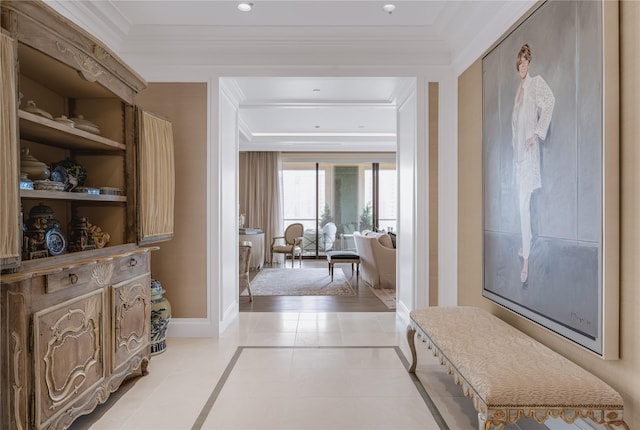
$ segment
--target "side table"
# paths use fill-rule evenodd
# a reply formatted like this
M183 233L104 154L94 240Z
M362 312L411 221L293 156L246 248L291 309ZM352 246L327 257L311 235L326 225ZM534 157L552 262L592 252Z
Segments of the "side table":
M263 231L259 229L252 229L248 228L239 230L239 242L248 241L252 243L252 249L249 267L252 270L256 270L262 268L264 264L265 255L264 238L265 236Z

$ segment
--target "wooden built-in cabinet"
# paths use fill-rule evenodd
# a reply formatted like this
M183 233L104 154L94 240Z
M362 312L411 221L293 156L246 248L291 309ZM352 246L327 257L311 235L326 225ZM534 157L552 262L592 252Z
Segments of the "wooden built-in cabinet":
M135 96L147 83L97 40L40 1L0 1L1 22L0 165L0 429L65 429L79 416L88 413L109 397L129 374L145 374L150 357L150 261L153 244L173 238L174 170L171 122L136 109ZM71 220L81 216L111 235L107 246L34 259L24 251L23 224L33 207L42 203L50 207L69 241L71 234ZM49 165L69 158L87 169L86 186L118 188L119 195L21 189L19 183L21 148L28 148L30 154ZM25 110L28 99L53 116L84 117L100 127L100 134L90 133Z
M126 376L138 372L145 372L149 359L150 309L149 291L150 285L149 261L150 249L126 244L112 248L86 252L81 261L72 259L70 255L56 257L58 264L52 265L42 260L34 260L30 270L3 276L3 308L3 343L3 398L4 406L3 429L55 429L66 428L79 416L92 410L118 388Z

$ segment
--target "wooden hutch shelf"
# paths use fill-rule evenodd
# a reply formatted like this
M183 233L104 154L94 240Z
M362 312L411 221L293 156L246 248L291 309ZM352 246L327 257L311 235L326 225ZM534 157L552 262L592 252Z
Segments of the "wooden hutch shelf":
M68 149L97 150L100 151L123 151L127 148L124 144L116 142L110 139L62 124L44 117L23 110L19 110L20 128L21 138L35 141L57 147Z

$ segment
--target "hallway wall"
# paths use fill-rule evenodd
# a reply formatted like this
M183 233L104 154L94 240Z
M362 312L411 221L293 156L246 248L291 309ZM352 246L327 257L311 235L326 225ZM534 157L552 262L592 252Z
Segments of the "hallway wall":
M207 316L206 271L206 242L202 239L206 230L206 201L205 190L206 176L207 87L206 83L151 83L148 88L139 94L136 101L140 107L170 119L173 125L176 178L175 213L174 237L171 241L160 243L160 250L152 253L151 263L152 277L159 280L166 291L165 297L171 302L173 318L201 318Z
M620 6L620 100L620 202L620 360L605 361L576 345L498 306L482 297L482 71L482 63L480 58L460 76L458 81L459 97L459 136L458 161L459 183L458 195L459 209L458 296L459 304L479 306L490 311L601 378L619 391L625 402L625 418L631 428L640 428L640 388L637 383L640 378L640 343L636 341L640 335L640 291L636 282L640 277L640 192L640 177L637 173L640 162L640 121L640 81L640 56L636 47L640 45L640 30L636 24L640 19L640 3L632 1L621 1Z

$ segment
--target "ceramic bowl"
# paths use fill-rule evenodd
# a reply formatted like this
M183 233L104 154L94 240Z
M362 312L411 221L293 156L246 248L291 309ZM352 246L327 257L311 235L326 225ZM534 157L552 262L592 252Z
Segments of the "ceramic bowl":
M83 115L77 115L79 116L71 119L75 123L75 128L95 134L100 134L100 128L95 124L85 119L84 119Z
M41 109L37 108L36 104L33 100L29 100L25 109L28 112L36 114L44 117L49 119L53 119L53 116L49 113Z
M29 153L29 148L21 148L21 172L26 173L29 179L35 180L44 179L49 179L51 171L48 165L38 160Z
M48 166L43 163L41 166L29 166L21 165L20 171L26 173L29 179L36 180L48 179L50 176L50 170Z
M68 126L72 128L75 126L75 122L72 120L63 115L62 116L54 119L57 122Z

